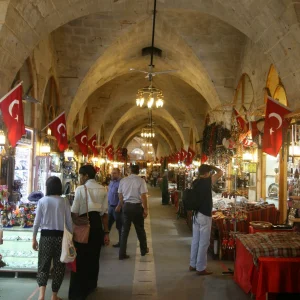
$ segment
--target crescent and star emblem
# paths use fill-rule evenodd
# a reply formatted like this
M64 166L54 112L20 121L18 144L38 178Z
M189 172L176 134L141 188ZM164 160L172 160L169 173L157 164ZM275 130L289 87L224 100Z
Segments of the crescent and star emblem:
M279 124L277 128L276 129L276 130L280 128L282 125L282 119L280 115L276 113L272 112L274 113L270 113L269 116L269 118L274 117L278 120ZM270 135L271 135L275 132L271 126L270 131Z
M95 148L96 144L96 140L93 140L92 143L92 144Z
M66 130L66 128L65 124L61 123L57 126L57 132L63 136L64 137L65 137L65 133L62 133L62 135L60 131L61 127L64 127Z
M17 99L13 100L9 106L9 113L11 117L13 117L12 113L14 105L19 105L19 100L15 100ZM17 116L13 119L17 120L18 123L18 115L15 115Z
M84 144L86 144L87 141L87 135L83 135L81 138L81 142ZM86 141L86 142L84 142L84 138Z

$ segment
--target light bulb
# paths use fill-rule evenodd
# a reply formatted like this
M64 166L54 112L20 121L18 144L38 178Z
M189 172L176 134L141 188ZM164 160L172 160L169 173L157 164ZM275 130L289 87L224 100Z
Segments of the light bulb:
M136 105L139 106L140 104L140 99L138 97L136 100Z
M162 107L163 107L163 101L160 97L156 102L156 106L157 108Z
M144 103L144 98L142 96L140 99L140 107L142 107Z
M152 97L150 97L147 103L147 105L149 109L152 108L152 107L154 103L154 98Z

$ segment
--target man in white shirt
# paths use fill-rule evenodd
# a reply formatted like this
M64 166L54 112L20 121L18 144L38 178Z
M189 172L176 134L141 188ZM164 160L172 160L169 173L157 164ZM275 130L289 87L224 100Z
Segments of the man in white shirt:
M131 165L131 175L121 180L118 191L119 195L119 204L116 208L116 211L119 212L123 206L123 223L120 247L119 256L119 260L128 259L129 257L126 252L128 235L129 235L131 224L132 222L134 224L136 231L140 244L140 250L142 256L146 255L149 251L147 244L146 233L144 227L144 218L146 218L148 214L147 199L147 195L148 191L145 180L138 176L139 172L139 165Z

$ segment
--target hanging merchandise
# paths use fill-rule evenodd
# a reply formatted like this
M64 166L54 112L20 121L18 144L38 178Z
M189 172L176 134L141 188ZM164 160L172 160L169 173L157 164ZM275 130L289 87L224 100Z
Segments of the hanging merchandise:
M8 132L8 138L10 143L12 147L15 147L17 143L26 132L25 131L22 98L22 83L20 83L0 100L0 107L2 112L3 120L6 125Z

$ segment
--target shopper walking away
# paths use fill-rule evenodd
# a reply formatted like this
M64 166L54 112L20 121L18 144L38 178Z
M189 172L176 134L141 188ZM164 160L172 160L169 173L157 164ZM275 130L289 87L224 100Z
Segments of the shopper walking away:
M118 192L119 184L121 179L120 175L120 171L117 167L112 170L111 176L112 174L112 179L108 187L108 226L109 232L116 221L116 227L118 231L119 236L118 243L113 245L114 248L120 247L121 236L122 224L122 212L117 212L116 209L119 203L119 197Z
M37 206L35 219L33 227L33 241L32 246L35 251L38 251L38 265L37 282L39 286L39 300L44 300L47 283L50 271L51 263L53 260L52 300L56 300L60 299L57 295L63 280L65 272L65 263L60 262L60 258L62 249L62 241L64 229L64 224L66 224L67 229L72 233L73 229L72 224L70 206L68 201L61 197L62 191L62 184L60 179L55 176L50 176L46 182L46 196L40 199ZM39 227L41 230L41 234L39 244L37 241L37 234Z
M211 188L223 174L221 170L213 166L204 164L199 167L199 178L193 182L193 188L196 189L197 193L199 196L199 210L195 214L193 218L193 235L191 249L190 264L189 271L196 271L197 275L209 275L213 273L206 270L207 264L207 251L209 246L212 220L212 195ZM211 176L211 171L216 171L216 174Z
M116 211L119 212L122 206L123 212L123 224L122 231L120 248L119 253L119 259L121 260L130 258L129 257L126 252L128 235L129 235L131 224L132 222L134 224L137 236L139 240L141 254L142 256L146 255L149 251L147 247L147 243L146 234L144 227L144 218L146 218L148 214L147 201L147 195L148 191L147 188L146 183L143 179L138 176L139 172L139 165L131 165L131 175L126 178L124 178L120 181L119 190L118 189L120 204L117 206Z
M157 170L155 168L154 171L152 172L153 180L153 184L155 188L157 184L157 181L159 174Z
M108 245L109 243L108 218L108 210L107 193L104 187L97 183L94 178L95 178L96 172L93 166L89 165L85 165L80 168L79 173L81 186L77 187L73 204L71 209L73 222L78 225L82 225L83 219L86 220L87 211L88 212L90 227L89 239L87 244L74 242L77 251L76 264L76 272L71 272L69 292L69 299L74 300L84 300L91 292L97 288L99 268L100 251L103 244ZM88 204L86 207L86 199Z

